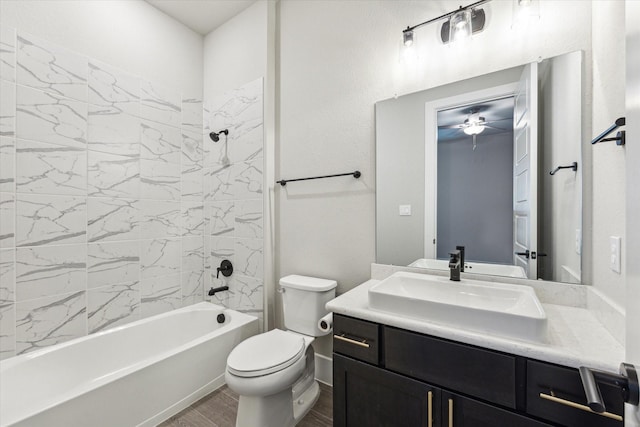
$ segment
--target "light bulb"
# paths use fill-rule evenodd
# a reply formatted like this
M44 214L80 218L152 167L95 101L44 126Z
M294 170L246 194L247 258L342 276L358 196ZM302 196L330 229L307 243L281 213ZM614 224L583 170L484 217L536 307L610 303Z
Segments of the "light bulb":
M406 30L404 31L403 32L403 41L404 45L408 47L413 45L414 39L413 30Z
M470 36L472 32L471 23L471 10L461 10L452 15L449 22L450 27L450 31L449 42L454 42L466 38Z

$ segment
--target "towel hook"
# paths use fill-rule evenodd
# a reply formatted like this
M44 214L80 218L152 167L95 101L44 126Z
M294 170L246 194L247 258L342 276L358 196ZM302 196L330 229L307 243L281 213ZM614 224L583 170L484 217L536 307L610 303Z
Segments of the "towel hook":
M549 172L549 174L553 176L554 175L560 170L563 169L572 169L573 171L577 171L578 167L578 163L577 162L573 162L571 165L563 166L559 166L555 169Z

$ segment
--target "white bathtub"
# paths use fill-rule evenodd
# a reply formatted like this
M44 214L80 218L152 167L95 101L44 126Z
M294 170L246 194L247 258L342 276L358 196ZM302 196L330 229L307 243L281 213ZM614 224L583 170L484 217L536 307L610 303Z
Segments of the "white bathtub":
M234 346L246 338L260 332L257 318L205 302L188 307L148 318L126 325L9 359L0 362L0 426L99 427L153 426L168 418L223 384L227 356ZM217 315L223 313L226 318L224 324L218 324Z

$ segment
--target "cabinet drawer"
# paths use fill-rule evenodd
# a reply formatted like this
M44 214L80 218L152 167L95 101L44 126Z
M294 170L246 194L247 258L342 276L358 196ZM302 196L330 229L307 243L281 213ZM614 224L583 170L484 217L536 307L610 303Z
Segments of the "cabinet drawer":
M588 427L592 426L605 427L622 427L623 423L621 419L624 409L623 399L618 388L604 384L600 384L600 389L608 413L613 414L609 417L590 411L587 405L586 398L578 370L530 360L527 363L527 412L532 415L570 427ZM583 408L572 406L572 402L582 406ZM618 416L618 420L611 418Z
M388 327L384 327L385 358L386 368L419 379L475 397L516 410L517 391L516 370L516 357L415 333Z
M333 332L333 351L337 353L344 354L363 361L377 365L379 362L380 338L379 325L374 323L339 315L334 315Z

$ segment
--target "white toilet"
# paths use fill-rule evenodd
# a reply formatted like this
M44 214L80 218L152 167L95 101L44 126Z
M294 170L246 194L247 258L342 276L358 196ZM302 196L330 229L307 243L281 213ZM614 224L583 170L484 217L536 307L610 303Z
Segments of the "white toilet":
M336 281L296 275L291 275L280 279L284 319L286 331L276 329L248 338L233 349L228 358L225 376L228 387L240 395L236 427L284 427L295 426L314 405L319 395L319 387L315 379L314 351L311 345L315 337L328 334L319 329L318 321L327 314L325 304L335 296Z

